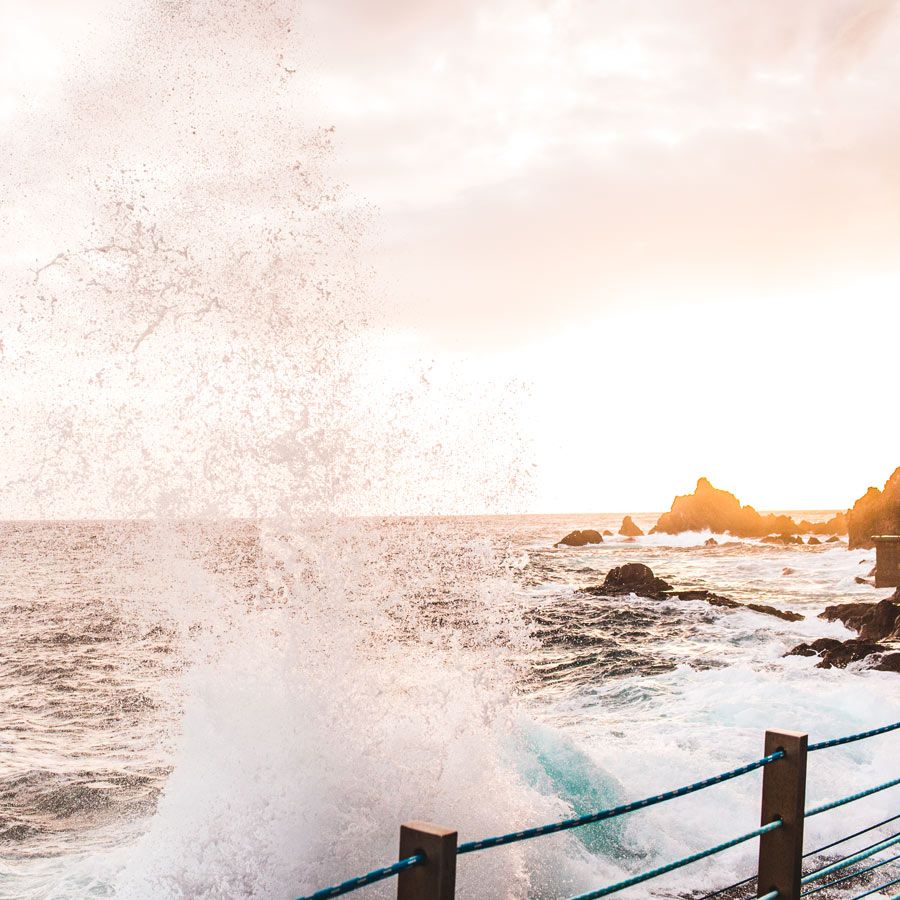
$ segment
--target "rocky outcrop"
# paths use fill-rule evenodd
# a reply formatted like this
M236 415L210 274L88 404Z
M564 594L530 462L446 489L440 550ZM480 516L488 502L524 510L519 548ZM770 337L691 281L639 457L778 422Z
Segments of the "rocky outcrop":
M876 603L848 603L827 607L819 616L829 621L839 620L847 627L858 632L861 639L873 641L900 641L900 588L893 596Z
M836 535L833 535L827 539L825 543L837 543L841 542L841 538Z
M819 656L820 660L816 665L821 668L843 667L874 655L878 657L872 668L884 671L900 671L900 652L891 652L891 648L880 642L887 641L900 641L900 588L893 596L876 603L847 603L827 607L819 616L829 621L841 621L845 626L858 632L859 638L843 641L830 638L823 638L796 646L786 655Z
M824 523L796 522L788 516L771 514L763 515L751 506L742 505L734 494L715 488L705 477L698 480L694 493L676 497L669 512L662 515L651 533L675 534L687 531L701 531L707 529L717 533L729 533L738 537L764 537L768 535L789 535L801 533L829 534L846 531L843 515L839 515Z
M569 533L553 546L558 546L562 545L575 547L579 547L591 544L603 543L603 536L596 530L589 529L585 530L576 530Z
M640 527L636 525L630 515L626 515L623 519L621 526L618 533L625 536L632 537L643 536L644 532Z
M704 542L704 546L709 547L718 546L718 541L714 538L709 538Z
M823 542L814 536L810 536L807 541L807 544L812 546L819 545Z
M658 600L670 599L704 601L714 606L736 609L743 608L789 621L798 621L804 618L801 614L791 611L780 610L773 607L759 604L744 604L704 589L688 590L675 590L664 580L655 576L651 568L641 563L631 563L611 569L602 584L581 589L579 593L603 597L631 594Z
M872 535L885 534L900 534L900 467L893 472L881 491L871 486L863 497L857 500L848 514L848 532L850 549L858 547L873 547Z
M609 536L613 536L613 532L609 529L605 529L602 533L604 537Z
M672 586L660 578L656 577L650 567L640 563L630 563L611 569L608 573L603 584L599 587L599 591L607 595L633 593L643 596L653 597L670 590Z
M850 663L859 661L875 653L883 653L887 648L871 641L856 639L844 641L828 638L822 638L809 643L803 643L793 648L787 655L819 656L820 660L817 664L817 668L844 668Z
M875 669L885 671L900 672L900 652L891 652L883 655L877 664L872 667Z
M762 542L765 543L785 545L796 544L803 544L802 538L789 534L782 534L776 535L768 535L762 538Z

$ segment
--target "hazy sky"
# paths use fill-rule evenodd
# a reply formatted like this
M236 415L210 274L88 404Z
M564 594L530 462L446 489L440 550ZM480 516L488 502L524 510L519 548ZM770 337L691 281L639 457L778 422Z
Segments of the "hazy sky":
M45 423L65 408L63 442L72 441L92 362L60 361L57 344L70 345L35 268L93 245L100 215L118 196L144 197L150 220L168 224L186 246L216 246L284 200L279 165L327 137L328 177L342 185L328 200L364 226L353 239L355 287L383 309L377 382L413 395L404 429L416 431L433 484L418 499L438 507L442 466L462 485L469 461L509 442L501 464L520 468L528 508L545 511L662 509L703 474L761 508L844 506L900 464L900 417L895 413L900 325L900 56L900 11L894 2L655 0L619 2L470 2L310 0L305 3L111 3L47 1L0 6L0 129L3 135L3 341L7 349L6 464L20 486L5 493L3 515L30 514L25 463L49 425L18 425L38 391ZM167 323L191 318L158 296L119 319L165 358L180 332L161 333ZM102 490L103 474L75 468L59 470L45 490L42 511L75 509L70 495ZM89 260L78 274L65 258L65 290L114 293ZM215 271L220 293L232 286L208 252L202 273ZM91 384L94 421L112 402ZM144 367L130 386L156 384L154 369ZM105 439L109 460L123 439L114 428ZM194 272L178 275L208 302ZM416 506L403 491L386 505ZM104 348L107 372L122 348ZM28 321L36 347L21 337Z

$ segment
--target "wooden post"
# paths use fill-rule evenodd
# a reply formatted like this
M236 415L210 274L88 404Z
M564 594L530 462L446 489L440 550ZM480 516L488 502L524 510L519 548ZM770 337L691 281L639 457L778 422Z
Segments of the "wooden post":
M803 844L807 753L808 735L800 733L768 730L765 735L765 755L770 755L780 749L784 750L785 756L764 766L761 811L761 825L765 825L780 817L783 826L760 836L757 890L757 896L762 897L774 890L778 890L779 900L799 900Z
M455 890L457 831L422 822L411 822L401 826L399 858L403 859L418 853L425 854L426 860L424 864L402 871L398 877L397 900L454 900Z

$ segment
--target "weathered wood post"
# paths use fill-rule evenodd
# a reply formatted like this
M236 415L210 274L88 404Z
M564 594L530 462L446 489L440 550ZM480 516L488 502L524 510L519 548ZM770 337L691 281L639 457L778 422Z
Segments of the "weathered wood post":
M399 860L420 853L425 854L426 860L424 864L402 871L398 877L397 900L454 900L455 890L457 831L422 822L411 822L401 826Z
M774 890L778 890L779 900L799 900L803 845L805 797L808 735L800 733L781 731L767 731L765 735L765 756L782 749L786 755L764 767L761 810L761 825L767 825L778 817L782 820L783 826L760 836L757 889L757 896L762 897Z

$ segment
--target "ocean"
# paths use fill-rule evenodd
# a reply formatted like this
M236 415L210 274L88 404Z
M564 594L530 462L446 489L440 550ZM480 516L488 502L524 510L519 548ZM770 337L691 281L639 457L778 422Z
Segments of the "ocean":
M875 554L839 543L787 547L696 533L607 539L583 548L553 547L572 528L618 529L622 514L317 520L295 525L233 521L6 522L0 526L0 892L2 900L249 898L286 900L396 860L399 824L419 818L458 828L461 842L535 825L672 788L761 757L765 728L807 731L814 741L900 720L898 676L859 664L827 671L785 651L814 637L855 635L817 617L827 604L887 596L855 578L869 573ZM466 898L564 898L716 843L759 825L759 771L713 788L609 822L467 856L459 860L457 897ZM811 756L808 797L821 802L897 776L897 737L888 735ZM600 584L611 566L642 561L677 588L696 588L800 613L802 622L687 600L579 595L578 588ZM754 872L756 846L751 842L632 890L627 896L696 896ZM886 791L809 821L808 847L833 839L896 813L896 791ZM387 899L397 889L391 883L372 886L356 896ZM634 518L647 531L654 514Z

